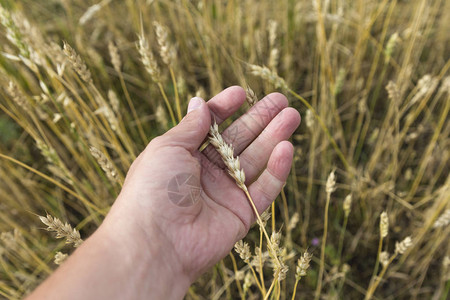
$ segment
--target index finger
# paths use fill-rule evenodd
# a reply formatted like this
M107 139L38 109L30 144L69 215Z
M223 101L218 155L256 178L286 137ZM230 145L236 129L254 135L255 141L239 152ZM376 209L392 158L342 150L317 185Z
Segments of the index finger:
M213 118L219 124L234 114L241 106L244 102L246 98L246 94L245 90L241 87L237 86L233 86L224 90L206 102L210 110Z

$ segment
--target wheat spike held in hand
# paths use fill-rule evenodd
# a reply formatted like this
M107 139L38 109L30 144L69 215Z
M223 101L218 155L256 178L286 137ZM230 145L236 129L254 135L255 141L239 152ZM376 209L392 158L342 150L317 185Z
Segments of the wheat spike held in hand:
M241 169L240 164L239 157L234 157L234 150L232 146L226 143L219 131L219 127L215 121L214 123L210 128L210 135L209 139L211 143L216 149L219 153L228 170L229 175L234 179L238 187L242 189L246 195L253 210L256 216L258 223L264 234L266 238L268 245L270 251L274 258L275 262L278 267L279 271L281 271L281 264L279 260L273 244L263 225L263 222L245 183L245 174L243 169Z

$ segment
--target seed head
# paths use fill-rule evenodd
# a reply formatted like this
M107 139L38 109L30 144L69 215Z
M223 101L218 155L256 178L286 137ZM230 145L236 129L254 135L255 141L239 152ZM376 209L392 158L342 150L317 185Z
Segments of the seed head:
M336 181L335 170L333 170L329 175L327 180L326 187L326 192L329 194L333 193L336 189Z
M348 217L349 214L351 210L352 198L352 194L350 194L346 196L343 203L343 209L346 217Z
M447 209L435 222L433 225L433 228L440 228L448 225L449 223L450 225L450 209Z
M388 216L386 212L382 212L380 216L380 222L379 227L380 225L380 234L381 238L385 238L388 234L389 228L389 221Z
M217 123L214 123L210 128L210 135L209 139L211 143L217 150L221 156L223 161L227 167L229 175L235 180L237 185L243 190L246 191L247 189L245 182L245 175L244 170L240 168L240 164L239 157L234 157L234 151L233 147L225 142L219 131Z
M280 282L285 279L288 271L289 271L289 267L282 261L280 261L280 265L276 265L275 270L274 268L274 273L277 273L278 271L278 281Z
M169 66L173 66L174 63L176 58L176 51L174 46L170 42L168 37L169 33L168 28L155 21L153 24L155 28L158 43L160 47L160 53L163 60L165 64Z
M258 102L258 99L254 91L248 86L247 85L246 94L246 99L249 105L252 106Z
M119 180L117 171L105 155L105 154L96 148L92 146L89 149L92 155L97 161L102 169L110 180L114 182L118 182Z
M250 263L250 259L252 256L250 250L250 246L246 243L241 240L237 242L234 247L235 251L240 255L240 257L244 262L249 263Z
M115 70L119 73L121 69L121 64L122 66L120 55L118 49L113 42L109 42L108 47L111 58L111 61Z
M391 57L397 43L399 39L399 37L398 33L393 33L395 34L392 34L387 43L385 51L386 61L389 61L390 57Z
M390 100L391 100L395 103L398 103L400 99L400 92L397 85L393 81L389 81L386 87L386 91L388 92L388 96Z
M250 69L252 74L270 82L270 83L274 84L276 88L288 89L287 85L283 78L282 78L274 71L272 71L268 68L250 64Z
M282 249L280 247L281 236L281 232L272 232L272 234L270 240L274 251L277 255L281 253L282 251Z
M268 221L271 217L271 213L268 208L267 210L262 213L260 217L263 224L261 225L264 227L265 227Z
M67 259L68 255L61 252L57 252L55 255L55 256L54 260L55 264L60 265Z
M395 248L395 252L399 254L404 254L408 248L410 248L412 245L412 241L411 237L407 236L404 240L400 242L396 242Z
M81 58L70 45L66 42L64 42L64 52L66 56L72 67L81 78L87 83L92 83L92 79L91 74L85 63Z
M305 253L299 258L296 269L296 280L300 280L302 276L303 277L307 275L307 271L310 265L310 262L312 258L312 255L306 251L305 252Z
M39 216L41 222L47 226L46 231L53 231L57 233L56 238L65 238L67 243L73 243L76 248L81 245L83 241L80 237L80 233L76 229L72 229L71 225L64 223L59 219L48 214L47 213L47 217Z
M340 68L337 76L335 85L334 90L334 95L338 95L342 90L344 85L346 75L346 71L344 68Z
M380 253L379 259L381 263L384 266L382 267L387 267L387 266L389 262L389 258L390 256L388 252L384 251Z
M306 124L307 127L311 129L313 127L314 123L314 117L312 111L308 109L306 112L305 120Z
M160 71L157 63L150 48L149 47L148 42L144 35L139 35L139 40L136 45L141 57L141 60L146 70L150 75L153 81L157 83L161 82L160 81Z
M30 105L28 101L24 95L17 86L16 84L11 81L10 81L8 86L7 88L7 92L14 102L20 107L26 111L30 111Z
M276 41L277 35L278 22L274 20L269 20L268 24L267 29L269 33L269 43L270 47L272 47L274 46Z
M251 273L252 272L247 272L245 276L244 280L243 289L245 294L252 285L253 283L253 277Z
M95 4L91 6L86 10L86 11L81 17L78 22L82 25L86 24L89 20L93 18L93 16L99 12L101 10L102 6L101 4ZM104 2L103 0L102 2Z
M108 90L108 98L110 102L111 106L113 110L116 114L119 113L120 103L119 99L117 95L112 89Z
M295 212L291 218L287 227L289 231L290 230L293 230L297 225L299 221L299 216L298 212Z

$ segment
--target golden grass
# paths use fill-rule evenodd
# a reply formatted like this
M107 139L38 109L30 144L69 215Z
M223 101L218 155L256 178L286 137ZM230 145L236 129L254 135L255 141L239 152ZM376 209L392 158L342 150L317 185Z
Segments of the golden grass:
M140 0L109 1L55 0L0 0L0 298L20 299L50 274L72 249L46 232L37 215L48 214L75 226L83 238L88 237L100 224L120 190L122 182L131 163L150 140L180 122L190 97L197 95L208 98L230 85L238 84L247 89L249 107L270 91L279 91L287 94L291 106L299 110L305 122L291 138L296 150L292 170L285 187L268 214L261 215L260 225L250 231L242 246L249 245L243 262L232 253L190 287L186 299L294 299L326 298L335 299L447 299L450 291L449 272L450 146L448 114L450 107L450 21L445 12L450 10L450 2L441 0L383 1L332 1ZM335 187L327 186L327 177L335 169ZM272 239L266 233L266 225L272 229Z

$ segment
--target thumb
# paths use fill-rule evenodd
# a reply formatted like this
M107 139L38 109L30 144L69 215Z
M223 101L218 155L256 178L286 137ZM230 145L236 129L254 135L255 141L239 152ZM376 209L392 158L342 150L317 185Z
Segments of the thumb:
M198 97L195 97L190 100L188 107L188 111L186 115L179 124L174 127L165 134L163 136L168 145L173 146L180 146L185 148L190 151L195 151L202 143L209 131L211 123L211 115L208 107L204 100Z

